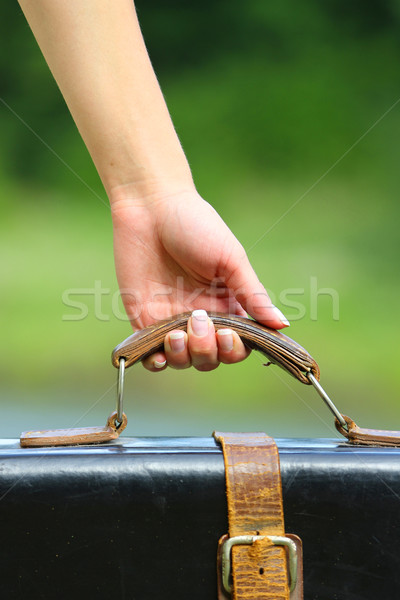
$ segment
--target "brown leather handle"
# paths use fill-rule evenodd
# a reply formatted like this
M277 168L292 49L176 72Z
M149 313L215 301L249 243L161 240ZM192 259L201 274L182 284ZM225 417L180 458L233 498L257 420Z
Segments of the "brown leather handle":
M216 330L223 328L230 328L237 332L243 341L249 348L257 350L264 354L271 362L281 367L304 384L311 384L305 374L310 371L318 381L321 374L317 363L305 349L287 336L275 330L260 324L253 320L234 315L228 315L217 313L207 313L214 323ZM168 320L162 321L134 333L114 349L112 355L112 364L118 368L120 358L125 358L125 367L129 367L147 356L163 349L165 335L169 332L176 329L187 330L187 322L192 313L183 313Z

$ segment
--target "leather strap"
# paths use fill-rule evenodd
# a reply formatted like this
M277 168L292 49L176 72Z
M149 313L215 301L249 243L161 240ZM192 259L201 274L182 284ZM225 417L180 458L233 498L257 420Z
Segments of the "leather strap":
M115 440L125 428L127 424L127 418L124 413L122 424L117 425L117 414L115 410L109 417L104 427L87 427L67 429L59 429L22 432L20 438L20 445L23 447L45 447L93 444L102 443Z
M231 328L236 331L246 345L250 348L260 351L268 358L269 362L276 364L306 385L311 385L306 373L311 372L318 381L320 377L320 371L317 363L305 349L289 337L275 330L262 325L253 320L235 315L231 315L209 312L209 316L217 330L223 328ZM175 316L170 319L158 322L141 330L137 331L122 342L112 351L112 364L118 369L120 358L125 358L125 369L151 354L163 349L165 335L172 330L179 329L186 331L187 323L191 313L185 313Z
M340 424L338 420L335 421L336 429L352 443L356 445L360 445L384 447L400 447L400 431L381 430L361 428L350 418L344 415L342 415L346 422L348 429L344 429Z
M284 536L284 522L279 457L275 441L263 433L253 433L247 434L214 432L214 438L221 444L224 456L225 465L229 528L229 537L248 535L260 536ZM232 594L233 600L289 600L289 586L286 553L283 547L275 545L266 537L248 545L237 545L232 548L232 575L233 579ZM219 600L228 597L219 585Z
M296 547L297 559L297 581L295 589L290 594L290 600L304 600L303 567L303 558L302 541L298 536L286 533L285 536L286 537L293 541ZM232 600L231 595L227 593L224 589L222 581L222 556L224 543L229 539L229 535L225 534L220 539L218 543L217 560L217 589L218 591L217 600Z

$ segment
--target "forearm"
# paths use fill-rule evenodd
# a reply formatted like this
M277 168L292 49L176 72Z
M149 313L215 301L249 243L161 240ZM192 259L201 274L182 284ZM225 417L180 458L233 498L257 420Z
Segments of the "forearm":
M127 192L132 197L149 196L160 191L173 193L193 186L190 170L172 123L143 41L132 0L20 0L20 4L87 146L110 198L125 197Z

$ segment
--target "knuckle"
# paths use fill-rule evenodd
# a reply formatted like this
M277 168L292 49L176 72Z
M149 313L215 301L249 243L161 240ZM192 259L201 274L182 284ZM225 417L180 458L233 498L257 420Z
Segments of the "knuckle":
M240 362L242 362L248 356L245 354L240 354L240 355L232 353L228 353L219 355L219 360L224 364L234 364Z
M195 343L190 343L189 346L190 354L204 359L211 356L215 354L216 346L213 346L209 344L207 345Z
M169 364L168 366L175 370L181 370L188 369L191 365L191 363L189 362L183 362L185 363L175 364Z
M168 365L174 368L184 368L184 366L188 364L190 365L190 359L186 356L177 357L175 356L170 358L169 355L167 359Z
M196 364L194 365L197 370L202 372L206 372L214 370L219 366L219 362L215 363L206 363Z

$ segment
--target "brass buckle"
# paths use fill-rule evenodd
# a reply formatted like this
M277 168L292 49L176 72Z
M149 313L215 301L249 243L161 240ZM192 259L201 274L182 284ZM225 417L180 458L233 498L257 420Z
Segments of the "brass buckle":
M222 581L225 591L230 594L232 590L231 581L231 572L232 568L231 563L231 553L233 545L252 545L255 541L267 538L274 544L287 547L289 556L289 588L290 592L293 592L296 586L297 580L297 562L298 562L296 545L294 541L284 536L268 536L245 535L228 538L223 544L222 549L222 560L221 564L222 568Z

